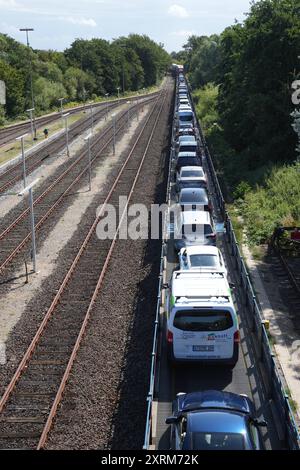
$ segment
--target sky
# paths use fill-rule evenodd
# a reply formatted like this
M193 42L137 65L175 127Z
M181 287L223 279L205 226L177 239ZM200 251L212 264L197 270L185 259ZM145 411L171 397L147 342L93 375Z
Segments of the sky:
M250 7L250 0L101 0L0 0L0 32L7 34L21 42L26 43L26 32L20 32L18 28L34 28L34 31L29 33L30 46L36 49L51 49L61 51L70 46L76 38L88 39L99 37L109 41L120 36L126 36L131 33L145 34L157 42L163 43L165 48L168 52L179 51L190 35L202 35L219 34L228 26L234 23L235 19L242 22Z

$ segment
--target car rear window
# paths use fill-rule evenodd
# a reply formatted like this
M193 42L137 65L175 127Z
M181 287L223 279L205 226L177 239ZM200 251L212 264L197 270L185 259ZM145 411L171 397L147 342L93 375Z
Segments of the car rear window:
M181 174L181 177L203 177L204 175L203 171L199 169L200 170L183 170Z
M212 433L208 432L195 432L193 433L188 433L186 436L185 441L183 445L183 449L204 450L245 450L245 440L243 435L238 433L228 433L216 432Z
M202 267L202 266L215 268L219 266L218 262L218 258L216 255L202 254L193 254L195 255L190 255L190 263L192 267Z
M174 320L174 327L181 330L186 331L223 331L228 329L233 326L233 320L231 315L229 311L223 310L203 310L199 311L191 310L185 310L176 312Z

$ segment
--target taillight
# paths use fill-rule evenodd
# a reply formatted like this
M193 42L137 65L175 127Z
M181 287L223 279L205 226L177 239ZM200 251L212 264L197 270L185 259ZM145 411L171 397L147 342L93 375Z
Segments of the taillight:
M173 342L173 334L169 329L167 332L167 342L170 344L174 343Z
M238 331L237 330L234 334L234 343L239 343L240 341L240 332Z

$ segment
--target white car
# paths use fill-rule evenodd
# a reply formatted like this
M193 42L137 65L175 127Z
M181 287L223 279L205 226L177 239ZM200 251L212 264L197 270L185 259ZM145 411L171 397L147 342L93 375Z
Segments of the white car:
M173 362L189 362L196 361L216 363L224 363L233 368L238 359L239 349L239 329L237 316L231 295L229 283L224 273L210 271L206 272L186 271L188 270L173 272L171 283L166 285L166 293L167 335L166 334L168 357Z
M227 277L227 271L222 254L218 248L214 246L202 246L188 246L180 250L179 255L180 270L208 271L213 272L223 272Z
M179 191L184 188L198 188L202 187L207 188L207 179L202 167L198 166L184 166L186 167L181 167L180 171L176 175L176 191Z

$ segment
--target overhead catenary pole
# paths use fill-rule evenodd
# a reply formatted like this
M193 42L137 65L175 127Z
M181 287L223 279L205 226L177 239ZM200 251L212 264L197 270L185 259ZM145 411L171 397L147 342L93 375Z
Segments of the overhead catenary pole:
M127 117L127 121L128 127L129 129L130 121L130 108L128 107ZM132 102L128 101L125 103L129 105L129 104Z
M34 135L33 120L32 112L34 111L34 108L29 109L25 110L30 113L30 117L31 129L32 140L34 140Z
M29 199L30 215L31 227L32 249L33 273L37 271L36 266L37 268L36 261L36 251L35 230L34 217L33 196L33 188L36 183L40 180L36 179L19 193L19 196L23 196L27 191L29 194Z
M69 145L68 130L69 132L68 125L68 117L70 113L67 113L63 115L63 116L65 123L66 139L66 144L67 154L68 158L70 156L69 151Z
M106 103L106 107L105 120L107 119L108 111L108 100ZM110 93L106 93L105 95L106 99L108 98L109 94Z
M23 165L23 179L24 189L26 186L26 168L25 157L24 142L24 138L29 134L27 133L24 134L16 138L16 140L21 142L22 159Z
M59 98L58 101L60 101L60 110L62 121L62 125L64 126L63 110L63 104L62 104L64 99L66 98Z
M89 102L91 114L91 131L93 134L94 128L94 121L93 114L94 110L93 106L93 102Z
M117 115L113 114L112 113L113 125L113 155L115 155L115 143L116 127L115 116Z
M92 137L92 133L89 133L84 139L88 144L88 165L89 169L88 173L89 177L89 191L91 191L91 155L90 140Z
M33 111L35 109L34 96L33 89L32 70L32 65L30 52L29 47L30 47L29 42L28 32L30 31L34 31L34 29L32 28L21 28L18 30L23 31L27 32L26 33L26 37L28 50L29 62L30 82L31 95L32 107ZM36 129L35 116L33 112L33 122L34 136L34 140L37 140L36 133Z

